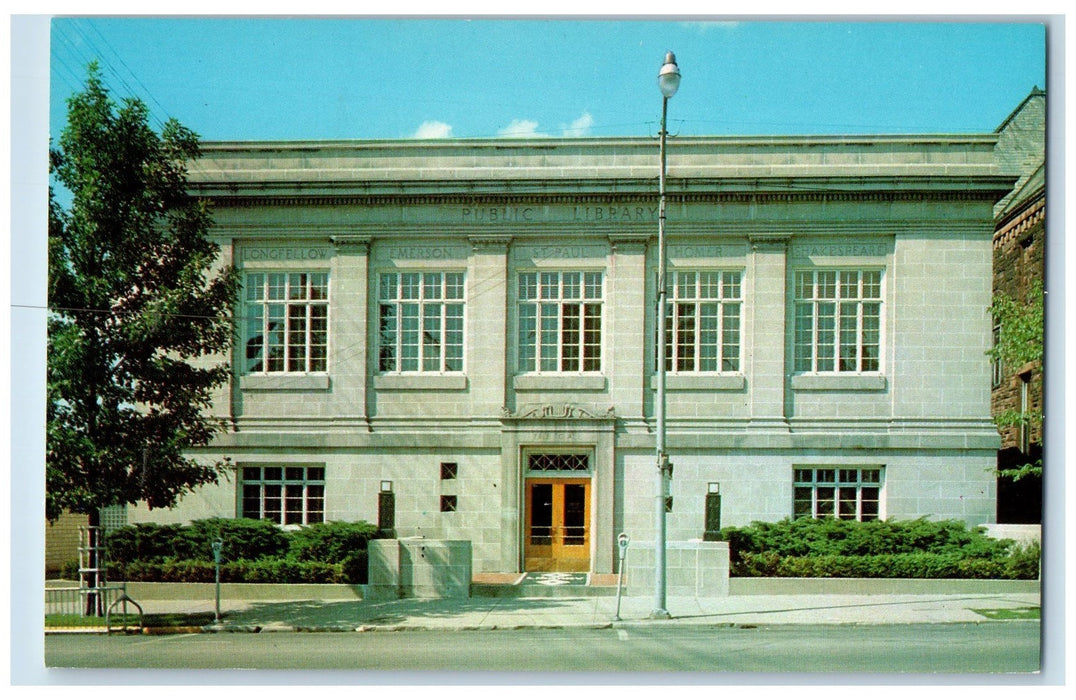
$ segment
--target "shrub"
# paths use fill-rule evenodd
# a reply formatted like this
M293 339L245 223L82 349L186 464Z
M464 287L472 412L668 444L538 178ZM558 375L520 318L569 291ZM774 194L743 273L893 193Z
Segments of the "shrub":
M340 564L321 562L299 562L283 558L265 558L257 560L239 560L221 563L221 581L227 583L344 583L345 578ZM123 580L134 581L197 583L211 583L215 581L215 563L197 560L138 562L123 565Z
M200 560L213 561L212 543L219 537L223 540L222 560L283 556L288 550L288 536L271 522L246 519L213 518L193 521L189 526L148 524L138 524L117 529L108 535L108 555L110 563L119 563L139 561L147 562L171 560Z
M181 560L177 561L138 561L130 562L116 568L110 578L134 581L179 582L183 583L198 582L213 582L215 578L215 572L214 563L204 561Z
M1038 579L1040 575L1041 557L1041 544L1033 543L1025 547L1015 547L1006 561L1005 573L1007 578L1030 580Z
M1038 575L1037 558L1034 563L1021 560L1022 566L1014 566L1009 558L967 558L957 554L915 553L903 553L887 555L847 556L835 555L782 557L773 553L746 553L733 568L731 575L749 577L857 578L889 578L1036 579Z
M214 518L194 521L184 530L191 543L191 553L194 558L213 560L212 542L219 537L222 541L222 561L230 561L240 559L258 559L268 557L282 557L288 552L288 534L275 524L269 521L240 518Z
M377 533L377 526L361 521L352 523L344 522L331 522L308 525L289 533L288 557L301 561L341 562L356 552L365 552L369 542Z
M1012 542L993 540L985 535L982 528L969 529L961 520L929 521L923 518L907 521L876 521L860 522L848 520L803 518L794 520L787 519L773 523L756 522L746 527L726 528L720 531L719 538L729 542L730 548L737 552L776 552L783 556L828 555L865 555L921 552L946 553L961 553L966 555L989 556L1006 552Z
M146 523L122 527L110 532L107 537L107 550L110 563L142 561L157 561L172 557L186 558L188 547L185 539L181 533L182 527L178 525L162 525L151 523Z
M377 534L377 526L364 522L336 522L310 525L291 531L284 531L271 522L246 519L211 518L192 522L189 526L141 524L121 528L109 534L109 578L113 580L179 582L213 582L216 575L211 543L220 536L222 542L221 581L228 582L285 583L367 583L367 548L369 540Z
M67 580L79 580L79 563L77 559L65 561L60 570L60 578Z
M344 578L344 582L355 584L364 584L368 583L368 550L363 550L352 553L341 562L341 566Z
M235 562L233 568L237 580L253 583L344 583L344 578L341 565L337 563L310 561L300 561L284 558L271 559L267 558L254 561Z
M908 521L845 521L832 519L785 520L773 523L756 522L747 527L725 528L719 535L730 544L731 576L947 578L1007 578L1036 579L1039 574L1039 549L1037 545L1024 550L1015 548L1010 540L995 540L985 535L983 528L968 528L961 520L929 521L924 518Z

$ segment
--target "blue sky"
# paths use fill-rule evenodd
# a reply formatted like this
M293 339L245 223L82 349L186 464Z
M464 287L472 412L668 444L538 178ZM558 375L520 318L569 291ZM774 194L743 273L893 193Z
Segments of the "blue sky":
M116 97L136 95L146 102L156 123L171 115L208 140L229 140L535 136L643 136L656 134L661 102L655 79L666 50L675 50L684 80L669 109L669 132L683 135L991 132L1035 86L1046 87L1046 33L1042 24L1006 22L731 22L596 20L100 18L69 17L52 20L50 133L55 138L64 123L65 99L83 83L86 63L97 58Z

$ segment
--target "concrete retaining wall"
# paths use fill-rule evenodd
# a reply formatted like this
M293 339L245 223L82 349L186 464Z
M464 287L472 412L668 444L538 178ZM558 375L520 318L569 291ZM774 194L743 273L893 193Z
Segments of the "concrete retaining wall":
M995 539L1012 539L1022 546L1026 546L1032 543L1041 543L1041 525L1031 524L1004 524L994 523L985 525L986 534Z
M884 579L862 578L763 578L735 577L730 579L730 595L919 595L1040 593L1041 583L1035 580L951 579Z
M432 540L415 538L395 540L370 540L369 545L369 570L367 596L371 601L399 598L469 598L472 575L472 555L471 542L464 540Z
M727 542L688 541L684 542L668 542L666 546L666 592L668 596L720 597L729 595L729 548ZM629 548L625 562L626 571L625 592L630 595L643 595L654 590L654 549L652 543L633 543Z

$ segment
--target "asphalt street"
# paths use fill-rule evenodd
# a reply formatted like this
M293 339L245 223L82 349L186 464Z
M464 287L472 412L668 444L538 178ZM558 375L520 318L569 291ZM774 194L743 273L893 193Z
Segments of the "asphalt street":
M117 675L116 671L71 670L68 666L89 669L326 669L380 671L489 671L538 674L570 672L691 672L713 674L719 683L721 674L853 674L862 682L864 674L1029 674L1039 670L1039 621L1008 621L970 624L718 626L496 630L308 633L282 632L149 636L49 635L45 641L45 660L56 682L89 683L155 682L144 672ZM198 673L183 682L228 682L222 675ZM1018 675L1004 677L1010 682L1022 678Z

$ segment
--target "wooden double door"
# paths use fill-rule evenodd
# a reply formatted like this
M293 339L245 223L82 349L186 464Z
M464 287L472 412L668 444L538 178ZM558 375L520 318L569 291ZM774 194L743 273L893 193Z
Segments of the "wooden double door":
M527 478L525 482L524 566L526 571L587 572L590 568L591 533L590 528L590 496L591 482L589 478Z

